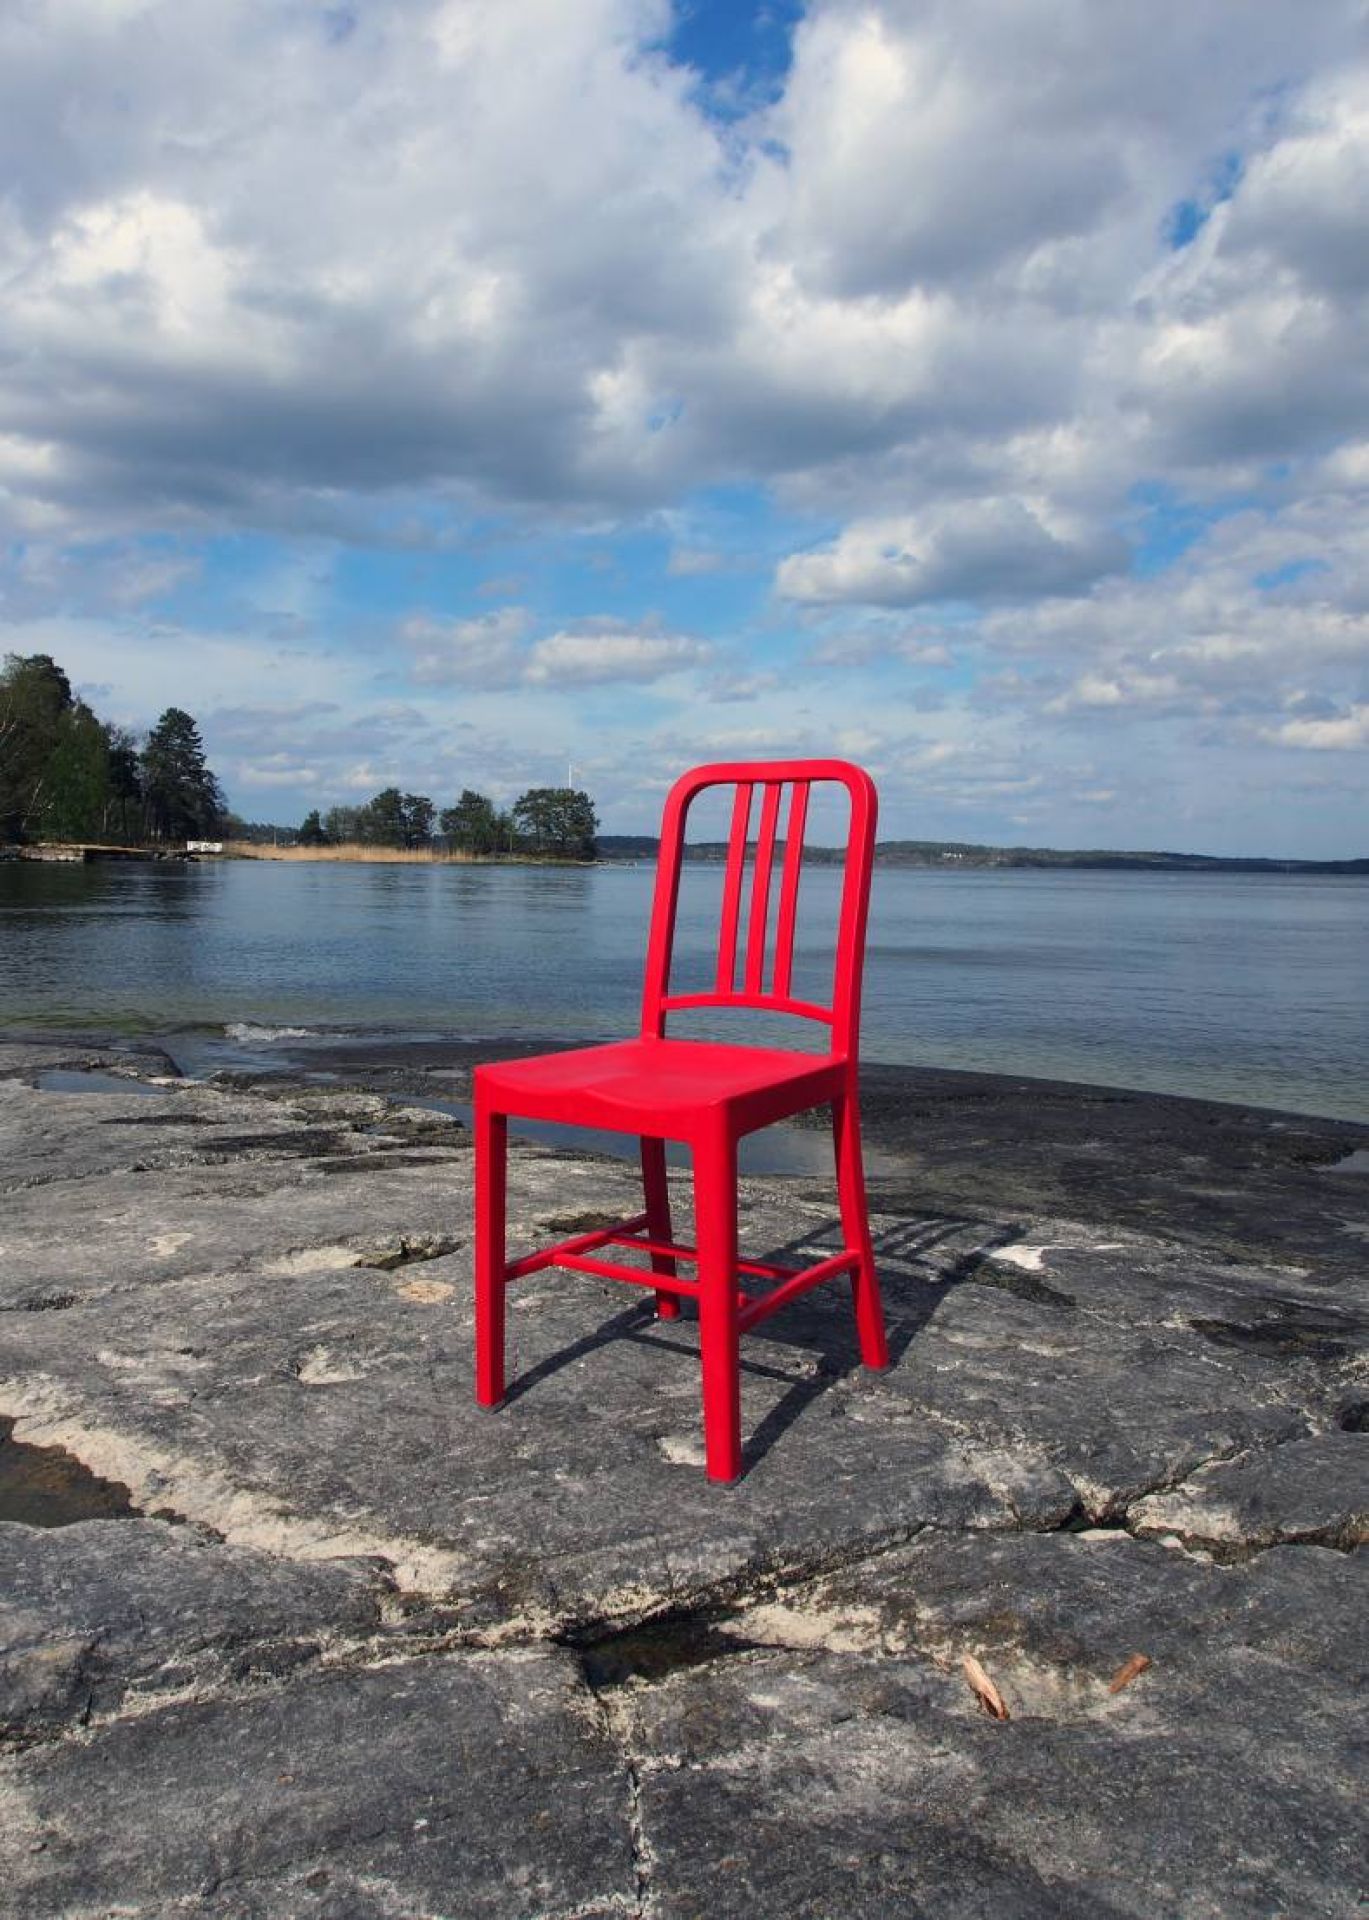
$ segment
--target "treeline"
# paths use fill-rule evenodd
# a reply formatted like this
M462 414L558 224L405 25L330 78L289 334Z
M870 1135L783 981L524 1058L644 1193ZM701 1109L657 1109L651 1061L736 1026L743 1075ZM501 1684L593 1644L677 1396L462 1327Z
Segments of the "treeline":
M531 787L506 810L471 788L440 812L430 797L388 786L363 805L311 811L298 830L255 825L230 814L220 783L207 764L197 722L184 710L170 706L144 737L102 719L74 693L65 671L48 655L9 655L0 670L0 842L184 843L188 839L233 837L255 842L282 838L306 846L345 845L419 850L440 848L480 857L512 855L585 860L596 858L597 816L589 794L574 788Z
M7 655L0 673L0 842L64 841L169 842L216 835L227 811L222 789L208 766L195 719L179 708L168 708L145 738L101 719L73 693L67 675L48 655Z
M979 870L998 869L1059 869L1174 872L1285 873L1369 875L1369 859L1305 860L1259 857L1197 855L1157 851L1061 850L1044 848L1002 847L969 843L893 840L876 843L875 860L881 866L917 869ZM601 836L598 856L605 861L655 861L660 843L653 835ZM728 845L725 841L691 842L684 848L687 862L720 863L727 858ZM804 847L804 860L813 865L838 865L845 859L843 847L814 845ZM781 838L776 851L784 851Z
M439 811L430 797L388 786L363 805L310 811L298 829L288 831L285 837L305 847L353 845L411 850L441 849L485 858L513 854L589 861L596 857L597 816L589 794L573 788L532 788L523 793L508 810L499 809L488 796L466 788L454 804ZM230 826L236 837L259 840L281 837L281 829L233 821Z

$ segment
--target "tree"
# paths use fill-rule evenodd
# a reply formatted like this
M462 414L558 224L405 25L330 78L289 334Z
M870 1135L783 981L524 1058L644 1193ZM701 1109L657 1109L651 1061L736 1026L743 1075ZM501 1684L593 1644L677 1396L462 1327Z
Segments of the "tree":
M359 810L357 820L357 838L365 845L401 847L405 844L405 828L404 798L398 787L388 787L377 794Z
M142 754L141 765L145 820L151 837L162 839L181 839L214 834L227 808L216 779L207 766L197 724L186 711L172 707L165 711L150 734Z
M342 845L356 843L361 839L360 819L362 809L350 806L334 806L328 810L323 822L326 839L333 844Z
M434 802L426 796L409 793L404 795L402 800L404 847L417 849L429 846L432 839L435 814Z
M61 715L47 764L47 790L41 816L44 835L65 841L93 838L103 830L110 787L110 754L108 732L85 703L77 700Z
M488 855L501 850L501 817L490 798L474 790L464 789L454 806L444 810L439 819L440 830L454 849L477 855Z
M126 840L135 833L140 815L142 797L139 760L136 741L132 734L115 726L106 726L108 783L104 816L101 828L103 834L115 833Z
M50 761L58 744L63 719L72 709L73 697L67 676L48 655L21 656L10 654L0 672L0 839L19 840L41 831L52 788Z
M427 796L403 793L396 787L387 787L355 812L352 837L366 845L406 848L426 847L431 841L435 814L433 803ZM330 832L335 814L344 814L351 810L333 809L327 818Z
M206 763L195 720L178 708L167 708L140 753L133 735L101 720L84 701L74 697L66 674L48 655L10 656L0 671L0 838L131 839L143 834L164 838L214 833L225 808L223 793Z
M599 822L588 793L570 788L535 788L527 791L516 801L512 810L512 820L520 836L530 843L534 851L559 857L590 860L596 856L595 836Z
M305 817L298 831L297 839L300 846L317 847L328 844L329 836L325 830L318 809L314 809Z

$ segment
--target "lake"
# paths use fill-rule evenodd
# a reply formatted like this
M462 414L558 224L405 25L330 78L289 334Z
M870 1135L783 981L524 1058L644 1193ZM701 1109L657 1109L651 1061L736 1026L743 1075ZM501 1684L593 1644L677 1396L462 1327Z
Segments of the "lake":
M188 1071L306 1056L312 1036L608 1038L634 1030L653 872L647 867L555 868L206 862L95 866L0 865L0 1025L158 1036ZM876 872L866 979L865 1057L877 1060L1050 1077L1244 1102L1369 1121L1369 883L1354 877L1023 871L948 872L883 869ZM682 883L677 986L703 984L719 882L716 868L693 867ZM811 933L836 898L837 874L815 867L805 873L795 991L821 994L824 966ZM736 1033L698 1024L675 1031Z

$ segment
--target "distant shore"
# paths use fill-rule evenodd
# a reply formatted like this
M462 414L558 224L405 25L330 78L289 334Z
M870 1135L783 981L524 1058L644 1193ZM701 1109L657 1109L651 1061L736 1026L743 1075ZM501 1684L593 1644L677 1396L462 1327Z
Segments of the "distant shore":
M573 867L654 865L659 843L650 836L600 836L598 855L590 860L530 852L475 853L461 849L395 847L354 842L320 845L283 844L227 839L217 849L51 842L0 846L0 859L55 863L100 860L174 860L212 858L343 864L382 864ZM1369 858L1311 860L1120 851L1078 851L885 841L875 847L876 863L883 868L944 872L1051 871L1338 876L1369 878ZM684 857L688 864L719 864L727 857L725 842L697 842L686 845ZM804 855L812 866L839 866L845 855L839 847L808 846Z
M474 854L468 851L431 848L408 849L352 843L320 846L280 846L238 841L224 842L222 855L213 857L292 862L317 862L337 864L373 863L431 865L585 867L596 863L548 855L525 853Z
M1369 877L1369 857L1318 860L1257 856L1223 856L1156 850L1064 849L970 843L886 839L876 843L875 858L878 866L937 871L1068 870L1174 873L1224 873L1342 875ZM597 840L600 861L655 861L658 845L655 837L600 834ZM722 862L727 856L726 842L690 842L684 858L703 863ZM804 858L816 865L838 865L845 856L842 848L807 845Z

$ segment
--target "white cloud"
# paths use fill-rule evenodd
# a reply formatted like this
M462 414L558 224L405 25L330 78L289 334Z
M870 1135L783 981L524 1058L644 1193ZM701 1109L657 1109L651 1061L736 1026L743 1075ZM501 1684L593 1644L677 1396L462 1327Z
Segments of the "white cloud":
M163 597L196 577L200 571L200 563L193 557L118 565L116 575L108 589L111 600L118 605L137 606Z
M1275 728L1265 730L1262 737L1282 746L1328 751L1343 751L1369 748L1369 702L1356 704L1345 713L1326 718L1303 718L1290 720Z
M1348 62L1357 26L1354 0L1274 0L1233 17L1224 0L1195 0L1157 25L1147 7L967 0L952 10L897 0L828 0L799 25L790 81L772 112L727 133L704 116L683 73L649 50L670 24L665 0L422 0L340 16L221 0L151 0L136 6L8 12L0 25L0 161L12 189L0 218L0 427L25 482L10 513L82 526L163 523L378 527L381 499L410 491L453 507L502 501L640 504L722 476L799 481L892 458L913 472L933 444L969 446L1004 498L1008 439L1072 428L1144 441L1153 424L1198 464L1326 417L1331 382L1317 371L1358 337L1344 311L1319 325L1312 296L1346 293L1364 258L1353 216L1363 182L1364 79ZM1245 178L1177 266L1156 275L1164 219L1177 197L1199 195L1226 148L1246 155ZM1250 353L1301 386L1280 399L1235 364Z
M1136 711L1170 710L1184 704L1179 680L1173 675L1132 671L1111 675L1095 672L1084 673L1063 693L1045 703L1046 713L1125 709Z
M583 630L559 631L536 642L523 677L532 685L584 685L600 683L652 681L708 661L712 650L705 642L687 636L625 631L605 626Z
M533 618L525 607L505 607L484 615L447 622L416 615L402 624L399 636L412 657L409 676L417 686L498 689L522 686L531 688L652 681L708 662L713 649L697 638L635 628L605 617L530 640Z
M1012 276L1025 290L1108 299L1107 277L1133 269L1171 202L1195 188L1216 153L1246 132L1255 106L1270 87L1298 80L1353 44L1355 11L1335 5L1310 12L1278 1L1241 11L1240 21L1202 0L1158 16L1144 4L1099 7L1086 0L1022 7L1017 0L959 0L955 8L902 0L834 0L813 10L798 32L795 74L774 119L791 152L790 242L809 273L850 294L885 293L912 285Z
M236 784L250 788L298 789L306 793L316 793L320 787L322 776L317 766L294 764L288 755L273 755L263 761L255 762L239 760L233 763L234 779Z
M411 678L419 685L436 686L508 687L517 684L526 671L526 638L532 622L526 609L511 605L473 618L444 622L416 615L401 626L401 639L412 654Z
M304 705L324 687L341 714L298 720L308 738L231 739L246 768L349 768L363 784L405 753L346 735L377 715L377 675L404 674L433 780L452 771L423 727L462 699L493 742L509 694L518 699L518 746L462 744L490 781L526 782L539 711L559 756L578 688L652 683L681 704L701 666L705 698L761 701L771 742L878 735L886 766L927 804L974 808L992 758L1005 799L1047 768L1061 795L1195 793L1207 767L1238 824L1285 746L1353 746L1369 691L1369 97L1360 0L1197 0L1162 10L1138 0L812 0L795 33L793 66L774 103L723 125L661 50L673 16L666 0L420 0L337 12L234 0L70 0L0 12L0 610L6 646L47 651L142 715L167 699ZM628 564L599 584L619 623L573 621L556 596L578 535L610 553L625 521L670 541L661 583ZM751 606L748 644L718 658L688 632L690 579L737 606L762 567L776 569L781 604ZM388 606L351 608L335 542L384 547L404 578ZM278 567L196 568L200 540L266 532L284 552ZM486 616L429 612L402 623L391 607L434 605L465 564L485 573ZM796 517L787 552L740 518L762 492ZM1079 741L1104 730L1118 766L1086 772ZM797 629L813 686L775 665ZM133 617L176 592L176 623ZM1345 753L1322 756L1327 778L1351 778Z

